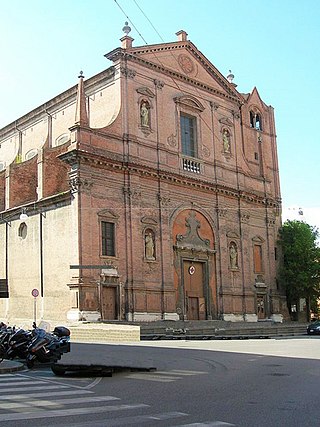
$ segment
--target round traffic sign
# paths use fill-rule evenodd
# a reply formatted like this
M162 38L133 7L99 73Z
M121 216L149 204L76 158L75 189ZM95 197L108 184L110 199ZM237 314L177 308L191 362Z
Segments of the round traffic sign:
M32 292L31 291L33 297L38 297L39 296L39 292L38 289L33 289Z

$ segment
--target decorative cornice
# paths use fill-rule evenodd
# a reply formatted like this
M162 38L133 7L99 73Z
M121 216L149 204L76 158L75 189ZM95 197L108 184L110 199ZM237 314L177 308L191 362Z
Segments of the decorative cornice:
M138 175L142 177L148 177L171 183L178 185L186 186L190 188L197 188L209 192L245 201L249 203L267 207L280 208L281 202L277 199L266 198L253 192L238 190L234 188L213 183L198 175L196 177L187 175L180 174L167 170L155 169L132 162L125 162L109 157L98 155L86 151L74 150L63 154L58 157L73 166L82 163L91 163L116 172L124 172ZM132 189L127 188L123 193L133 196ZM141 191L136 190L134 196L141 195Z

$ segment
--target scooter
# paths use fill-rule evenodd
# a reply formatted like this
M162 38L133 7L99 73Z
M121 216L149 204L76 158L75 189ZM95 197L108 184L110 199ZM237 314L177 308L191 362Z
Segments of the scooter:
M52 334L47 332L44 330L39 328L35 328L33 332L34 335L28 347L28 353L26 357L26 363L28 368L32 368L37 359L40 363L49 363L51 364L57 362L61 358L62 354L70 351L70 329L63 327L56 327Z
M4 359L6 358L7 351L8 347L8 343L9 339L14 332L15 332L15 328L13 327L9 327L1 321L0 326L0 362Z
M26 330L19 328L19 329L12 331L12 333L9 332L5 357L7 359L15 359L13 358L25 359L28 354L28 347L32 339L33 333L32 331Z

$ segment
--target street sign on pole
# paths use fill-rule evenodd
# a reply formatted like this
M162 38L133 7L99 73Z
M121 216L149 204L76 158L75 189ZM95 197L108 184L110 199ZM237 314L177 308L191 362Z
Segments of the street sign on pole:
M38 289L34 288L31 293L34 298L34 325L36 325L36 299L39 295L39 293Z
M37 297L39 296L39 292L38 289L34 288L36 289L33 289L31 293L32 293L32 296L36 298Z

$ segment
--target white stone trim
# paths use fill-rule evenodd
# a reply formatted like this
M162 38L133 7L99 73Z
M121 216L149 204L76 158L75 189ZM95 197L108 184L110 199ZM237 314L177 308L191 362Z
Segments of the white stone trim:
M278 323L283 323L283 315L281 314L272 314L270 318L273 322Z

